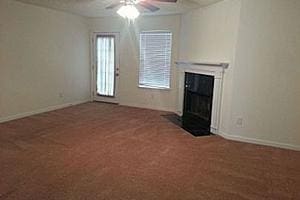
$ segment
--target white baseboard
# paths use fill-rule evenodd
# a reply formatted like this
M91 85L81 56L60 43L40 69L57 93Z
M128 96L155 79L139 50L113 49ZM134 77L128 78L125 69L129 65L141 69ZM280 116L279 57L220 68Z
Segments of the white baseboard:
M174 112L174 110L172 109L158 106L154 106L141 104L131 103L120 103L119 105L127 106L131 107L142 108L154 110L163 111L170 112Z
M179 111L175 111L174 113L179 116L182 117L183 113Z
M22 113L10 116L0 118L0 123L6 122L9 121L26 117L33 115L34 115L38 114L55 110L65 108L71 106L80 104L92 101L89 99L87 99L85 100L73 102L57 105L47 107L32 111Z
M218 131L220 132L217 134L224 138L230 140L236 141L249 143L261 145L270 146L280 148L293 150L298 151L300 151L300 146L277 142L264 140L261 139L251 138L241 136L233 135Z

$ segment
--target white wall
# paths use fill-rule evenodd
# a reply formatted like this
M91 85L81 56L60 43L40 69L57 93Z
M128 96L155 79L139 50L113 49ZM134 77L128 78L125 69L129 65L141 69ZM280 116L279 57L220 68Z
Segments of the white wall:
M300 69L300 2L295 0L226 0L224 1L189 13L183 16L180 55L181 59L199 60L200 59L216 61L228 60L231 64L225 74L220 133L231 139L241 140L296 149L300 149L300 104L300 83L299 79ZM238 118L243 118L242 126L237 125Z
M276 143L280 143L300 147L300 78L299 80L300 71L300 1L296 0L243 0L242 4L238 42L236 53L236 67L234 71L232 111L231 122L231 129L226 133L243 137L257 139ZM240 128L234 125L235 121L240 115L244 120L244 125Z
M174 63L178 56L178 47L180 24L180 15L174 15L174 16L140 17L132 24L128 24L126 20L118 17L102 18L90 19L90 32L120 32L120 69L119 98L119 103L122 105L126 105L149 108L162 110L175 111L177 103L177 72ZM171 90L162 90L143 88L138 88L139 58L139 49L138 45L140 31L145 31L148 30L169 30L173 32L172 60L171 75L172 73L171 82Z
M16 117L28 113L58 105L72 103L89 99L90 78L89 63L89 35L87 22L83 18L61 12L25 4L9 0L1 0L0 3L0 121Z

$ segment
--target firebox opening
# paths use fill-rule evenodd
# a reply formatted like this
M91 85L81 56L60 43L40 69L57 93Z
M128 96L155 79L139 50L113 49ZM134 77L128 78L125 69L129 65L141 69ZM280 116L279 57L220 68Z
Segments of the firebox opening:
M196 136L208 135L211 134L210 129L211 123L212 109L213 95L214 81L214 77L212 76L200 74L191 73L185 72L185 79L184 102L184 106L182 120L182 127L189 132Z

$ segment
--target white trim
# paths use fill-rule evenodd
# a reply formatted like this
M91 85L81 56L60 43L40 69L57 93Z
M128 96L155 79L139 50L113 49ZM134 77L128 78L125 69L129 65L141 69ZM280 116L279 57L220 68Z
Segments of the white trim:
M223 132L219 131L218 135L226 139L236 141L248 143L261 145L274 147L286 149L298 151L300 151L300 147L299 145L295 145L283 143L273 141L269 141L255 138L252 138L235 135L228 134Z
M86 100L72 102L70 103L63 104L51 106L44 108L39 109L37 110L26 112L18 114L5 117L0 118L0 123L1 123L9 121L26 117L42 113L56 110L72 106L88 102L92 101L90 99L86 99Z
M147 109L160 111L173 112L174 114L174 109L167 109L166 107L156 106L147 105L143 104L135 103L121 103L118 105L131 107L138 108Z
M90 34L90 78L91 76L90 81L90 97L92 101L94 97L94 70L96 66L95 67L94 56L94 34L92 31Z
M161 90L166 90L167 91L172 89L169 87L158 87L152 86L142 85L138 85L138 88L146 89Z
M196 65L203 66L219 67L221 67L225 69L227 69L229 66L229 62L217 62L203 61L197 62L191 61L193 62L189 61L176 61L178 62L174 62L178 65L187 65L198 66Z

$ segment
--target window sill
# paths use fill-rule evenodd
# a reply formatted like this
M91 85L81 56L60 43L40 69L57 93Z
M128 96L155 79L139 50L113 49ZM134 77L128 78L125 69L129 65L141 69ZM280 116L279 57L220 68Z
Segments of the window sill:
M162 87L148 86L142 85L138 85L138 88L147 89L163 90L167 90L165 91L171 90L170 86L169 88Z

